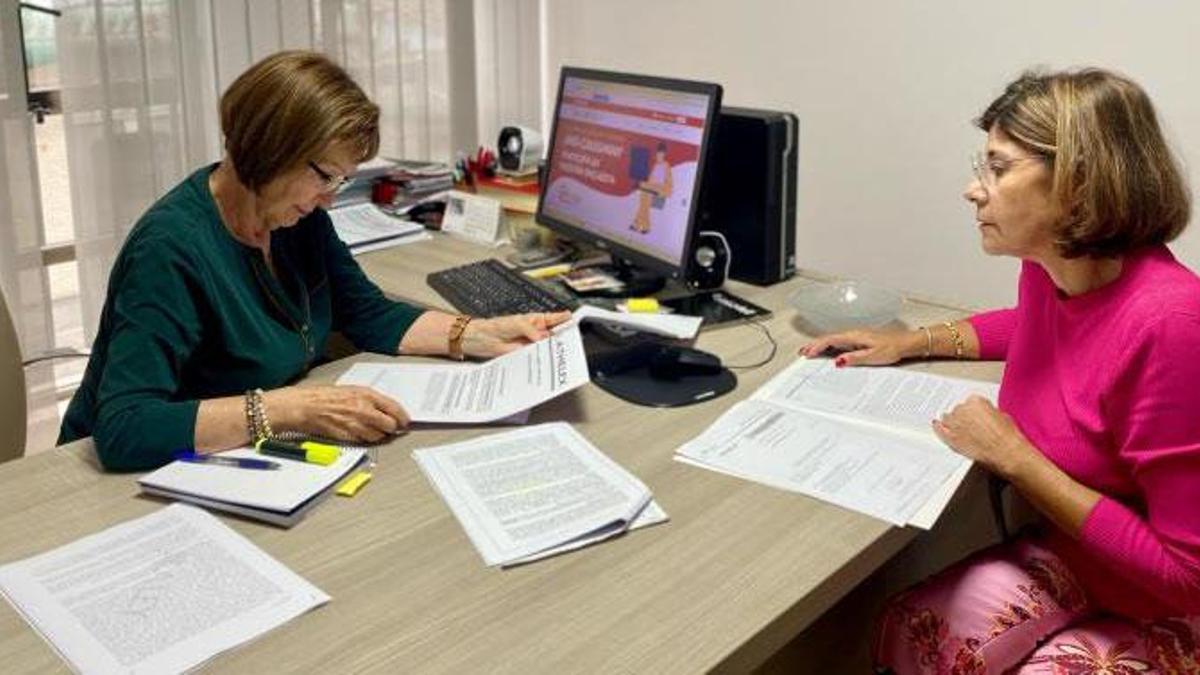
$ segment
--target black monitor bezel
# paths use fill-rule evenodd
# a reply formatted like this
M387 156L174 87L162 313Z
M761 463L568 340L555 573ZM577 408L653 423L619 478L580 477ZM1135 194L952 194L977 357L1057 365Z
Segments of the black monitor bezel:
M552 126L547 150L545 178L541 186L535 218L536 222L574 241L581 242L609 252L645 269L672 278L681 278L686 274L698 229L699 211L709 148L713 132L717 124L723 90L720 84L672 78L566 66L561 69L557 95L552 117ZM573 225L544 212L544 195L549 183L550 164L557 141L557 129L565 82L568 77L572 77L648 87L707 96L709 105L698 154L695 184L687 220L687 230L679 260L671 262L629 247L619 241Z

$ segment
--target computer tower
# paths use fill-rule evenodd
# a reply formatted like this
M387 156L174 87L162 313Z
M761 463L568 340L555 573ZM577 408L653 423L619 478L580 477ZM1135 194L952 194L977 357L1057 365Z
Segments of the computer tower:
M716 230L726 237L731 256L730 277L758 285L769 285L789 278L795 274L795 234L798 138L798 119L793 113L722 106L709 153L702 185L700 231Z

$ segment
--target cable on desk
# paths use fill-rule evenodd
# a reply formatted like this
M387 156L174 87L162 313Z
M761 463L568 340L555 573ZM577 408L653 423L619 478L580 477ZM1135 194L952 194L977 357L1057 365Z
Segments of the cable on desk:
M777 353L778 349L778 345L765 324L751 317L748 317L743 320L745 324L752 325L760 330L765 336L770 346L770 351L766 358L754 363L738 365L725 364L725 367L734 370L751 370L765 365L773 360Z

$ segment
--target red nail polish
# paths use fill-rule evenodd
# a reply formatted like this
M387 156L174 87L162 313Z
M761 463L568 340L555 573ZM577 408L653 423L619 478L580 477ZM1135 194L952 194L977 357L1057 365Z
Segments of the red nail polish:
M846 366L846 359L843 357L838 357L835 361L835 367L840 368Z

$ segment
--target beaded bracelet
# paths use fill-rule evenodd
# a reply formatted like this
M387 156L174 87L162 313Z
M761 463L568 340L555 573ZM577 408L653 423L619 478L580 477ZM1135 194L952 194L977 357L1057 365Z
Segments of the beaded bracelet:
M964 339L961 333L953 321L946 321L943 325L947 328L950 333L955 352L954 355L956 359L962 359L964 354Z
M260 387L252 390L247 390L245 394L245 412L249 434L252 442L260 439L273 437L273 433L267 416L263 399L263 391Z

